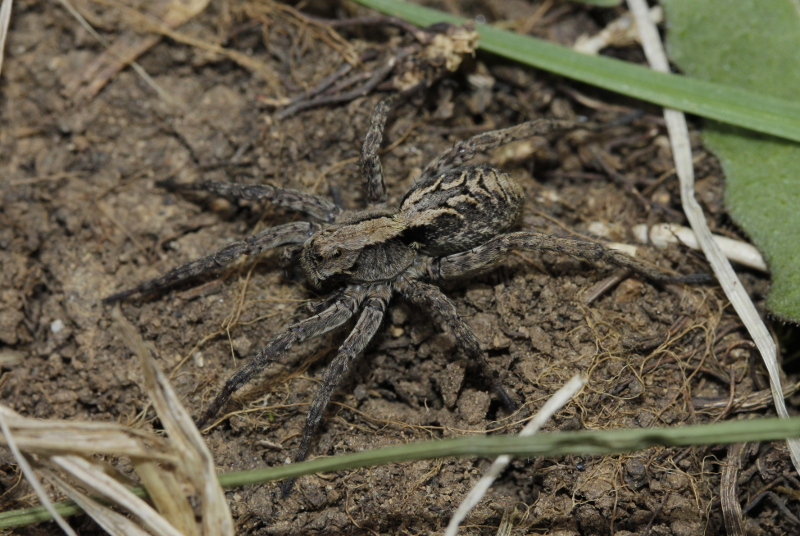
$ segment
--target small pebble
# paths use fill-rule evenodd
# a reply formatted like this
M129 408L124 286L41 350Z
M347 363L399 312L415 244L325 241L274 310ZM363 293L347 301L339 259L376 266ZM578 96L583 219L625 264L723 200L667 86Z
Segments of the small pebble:
M220 212L224 213L230 211L232 207L230 201L224 198L214 198L209 204L209 208L214 212L220 213Z

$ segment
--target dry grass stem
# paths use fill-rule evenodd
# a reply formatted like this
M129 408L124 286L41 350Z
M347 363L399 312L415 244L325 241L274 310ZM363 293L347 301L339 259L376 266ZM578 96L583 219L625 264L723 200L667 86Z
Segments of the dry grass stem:
M778 415L785 418L789 416L782 393L776 346L767 329L729 262L713 239L702 210L694 195L694 173L689 136L684 113L673 110L664 109L677 174L680 181L683 208L700 245L731 304L739 315L757 346L768 371L775 405ZM669 65L657 29L648 17L648 6L644 0L627 0L638 26L646 56L654 70L669 72ZM794 467L800 473L800 439L788 439L787 443Z
M168 102L174 103L175 99L160 87L139 64L133 60L157 43L159 39L151 36L140 38L133 43L129 36L123 36L114 43L110 43L97 33L83 15L73 6L65 0L59 0L62 5L86 30L92 36L105 47L106 51L102 54L84 70L75 73L63 81L65 92L70 95L74 102L84 102L90 100L112 79L114 75L128 65L163 99Z
M202 535L234 534L233 521L223 492L217 480L213 459L192 419L169 384L165 375L156 367L149 350L140 335L129 321L123 317L118 306L111 312L115 326L126 344L139 357L145 379L145 385L163 425L176 449L181 455L177 463L178 473L186 481L182 484L191 484L198 495L199 508L202 513ZM192 509L191 505L186 500L186 507ZM165 485L173 487L168 480Z
M2 73L2 69L4 54L6 40L11 17L12 0L3 0L2 5L0 5L0 73Z
M21 452L17 445L8 422L9 417L16 414L12 411L0 405L0 429L2 429L2 438L6 445L11 451L23 474L38 496L42 504L62 530L69 536L76 536L75 533L62 517L58 514L43 487L25 456Z
M59 477L55 472L47 471L48 479L63 493L76 503L88 514L107 532L113 536L149 536L149 533L144 530L128 518L110 509L106 506L94 500L75 488Z
M134 515L151 533L166 536L182 536L181 532L176 529L171 523L152 508L147 502L131 493L129 489L117 480L106 473L101 466L84 458L76 456L54 456L50 461L57 467L77 480L82 484L107 500L119 506ZM187 532L185 536L193 535Z
M0 405L0 413L14 438L15 443L24 452L45 457L61 455L71 455L87 457L97 454L111 454L120 456L148 458L168 463L176 463L177 457L166 441L145 432L110 423L77 422L35 419L24 417ZM8 445L5 441L0 440L0 444Z
M3 430L3 437L0 441L12 450L25 475L55 519L60 520L28 462L29 457L50 482L79 505L111 534L153 534L161 536L211 536L233 534L233 522L215 472L214 463L194 423L155 364L149 350L141 337L117 309L113 314L115 326L140 360L144 371L146 387L169 439L116 424L40 420L23 417L0 405L0 426ZM124 480L111 475L109 467L99 456L128 457L156 506L157 511L123 484ZM105 505L79 491L59 475L68 475L82 486L133 515L148 532L143 531ZM196 521L195 504L203 514L200 523ZM69 534L75 534L61 519L62 529Z
M737 483L740 473L743 459L747 451L747 443L739 443L728 446L728 453L721 472L720 493L720 503L727 536L745 536L746 532L741 506L738 499L738 487Z
M635 227L633 231L639 241L645 244L649 242L658 247L664 247L673 243L680 243L693 249L699 249L699 244L696 236L692 230L680 225L667 223L654 225L649 228L643 224ZM758 250L752 244L718 235L712 235L714 240L728 259L739 264L765 272L769 271L765 261Z
M476 506L483 497L493 483L507 467L511 461L512 457L507 455L502 455L495 460L486 473L473 487L467 496L461 503L451 519L445 532L445 536L456 536L460 525L466 517L470 510ZM519 436L531 436L538 432L541 428L550 418L570 401L587 382L587 378L579 374L574 376L547 401L540 410L528 423L519 434Z

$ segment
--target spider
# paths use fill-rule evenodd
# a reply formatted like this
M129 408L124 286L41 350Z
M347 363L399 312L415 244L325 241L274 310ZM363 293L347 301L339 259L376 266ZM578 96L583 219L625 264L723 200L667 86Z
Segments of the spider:
M214 417L237 391L274 360L286 353L293 345L336 329L355 316L358 320L327 369L308 412L295 462L304 460L334 390L380 328L390 301L397 294L411 304L431 311L455 337L462 351L478 365L507 409L516 408L467 323L458 314L455 305L435 284L490 270L512 249L553 251L589 261L607 261L657 282L689 281L692 276L670 277L600 243L550 235L534 230L508 232L520 218L524 191L510 176L486 164L464 165L477 153L525 138L583 126L573 121L539 119L508 128L478 134L441 153L425 167L397 209L386 208L386 186L378 151L389 112L399 96L395 94L377 103L362 147L360 167L369 208L361 211L344 211L323 196L273 186L201 181L187 187L233 198L261 200L304 213L317 221L287 223L263 231L176 268L166 274L106 298L104 302L114 302L136 294L160 290L227 265L243 255L256 255L279 246L299 246L301 266L313 287L335 289L311 317L293 324L273 338L230 378L197 423L201 427ZM292 488L289 480L283 494Z

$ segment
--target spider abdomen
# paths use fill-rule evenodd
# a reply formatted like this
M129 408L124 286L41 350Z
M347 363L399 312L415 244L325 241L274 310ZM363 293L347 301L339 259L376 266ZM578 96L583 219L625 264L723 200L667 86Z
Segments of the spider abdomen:
M523 201L523 192L520 186L506 174L488 165L469 165L451 169L421 182L411 189L402 200L399 215L407 226L402 236L409 244L414 244L426 255L446 255L467 250L480 245L500 233L504 232L516 223L520 215Z

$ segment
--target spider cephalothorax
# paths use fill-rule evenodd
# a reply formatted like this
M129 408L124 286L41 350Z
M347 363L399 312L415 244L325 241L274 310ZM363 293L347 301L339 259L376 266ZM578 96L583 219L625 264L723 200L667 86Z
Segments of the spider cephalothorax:
M242 255L253 255L282 245L301 245L301 265L314 287L339 287L316 315L292 325L270 341L226 382L219 394L198 422L204 425L227 403L233 393L296 343L329 332L358 314L357 322L327 370L310 409L295 461L305 459L313 436L333 392L353 360L364 350L381 325L389 301L394 294L433 313L454 336L467 357L476 361L507 408L515 406L468 325L457 314L455 305L434 284L486 270L498 263L510 249L549 250L592 261L605 260L658 281L677 280L599 243L549 235L531 230L507 233L520 217L523 191L509 176L488 165L464 165L474 154L519 139L582 126L573 122L543 119L477 135L455 145L428 164L396 210L385 210L386 188L377 150L382 140L382 133L394 96L377 104L362 150L361 169L370 209L358 212L345 212L324 197L272 186L211 182L201 182L192 187L235 198L263 200L306 213L318 222L295 222L271 228L181 266L160 277L105 299L112 302L134 294L161 289L226 265Z
M404 222L385 211L367 211L354 214L349 217L342 215L342 221L321 230L308 239L303 246L301 256L302 265L312 285L319 287L330 279L349 280L353 282L370 283L389 280L403 272L414 261L415 251L399 238L404 229Z

